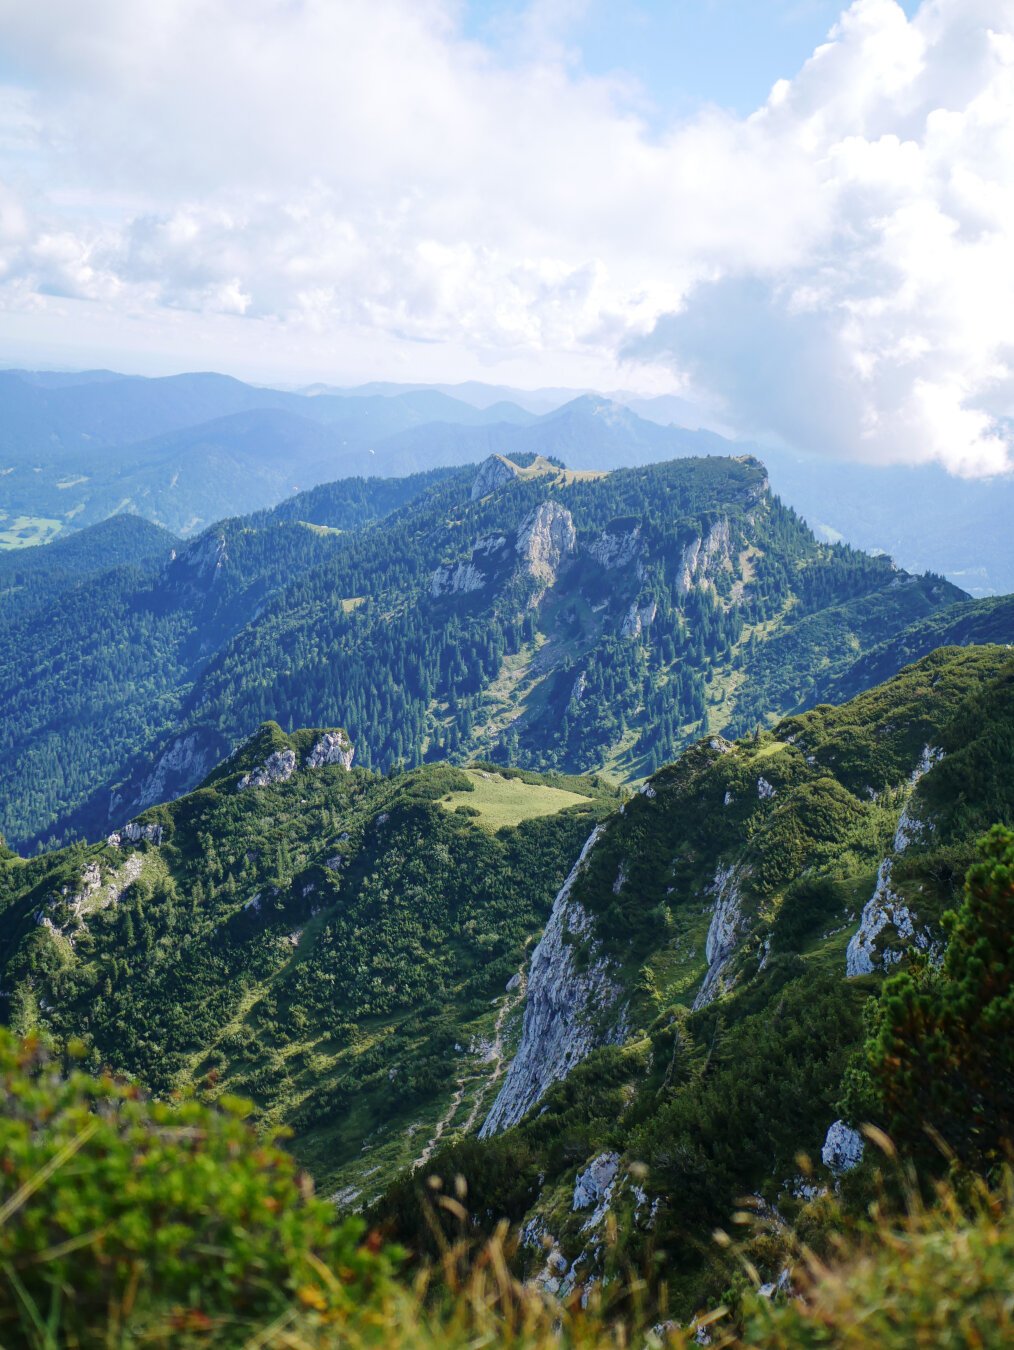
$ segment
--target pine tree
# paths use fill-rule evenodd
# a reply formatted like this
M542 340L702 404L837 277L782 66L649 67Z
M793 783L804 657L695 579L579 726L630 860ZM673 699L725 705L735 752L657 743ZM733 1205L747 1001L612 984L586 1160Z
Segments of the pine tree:
M969 870L961 909L943 916L950 937L942 969L925 960L886 981L873 1031L866 1048L867 1067L890 1134L916 1151L930 1148L924 1127L937 1131L960 1158L979 1166L1001 1157L1014 1136L1014 949L1010 938L1014 927L1014 833L997 825L979 844L984 858Z

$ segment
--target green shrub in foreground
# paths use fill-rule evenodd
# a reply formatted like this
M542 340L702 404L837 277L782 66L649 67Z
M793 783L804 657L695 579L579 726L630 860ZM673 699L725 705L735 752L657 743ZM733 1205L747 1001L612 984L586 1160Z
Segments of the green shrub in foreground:
M936 1203L925 1211L911 1192L909 1216L897 1223L881 1217L862 1240L827 1266L810 1256L796 1267L797 1297L772 1302L756 1296L749 1302L743 1338L731 1343L771 1350L909 1350L913 1347L931 1347L935 1350L1000 1350L1014 1343L1014 1213L1012 1209L1011 1174L1007 1172L992 1192L979 1182L970 1204L945 1185L940 1187Z
M243 1340L253 1326L295 1303L341 1318L346 1310L361 1309L386 1286L394 1252L376 1252L374 1243L363 1244L362 1220L336 1221L333 1207L313 1194L312 1183L273 1141L257 1138L241 1118L243 1103L233 1103L230 1111L213 1111L194 1103L171 1106L147 1100L132 1086L76 1073L63 1077L35 1041L19 1042L0 1030L0 1344L105 1342L110 1322L147 1321L227 1334L231 1324ZM55 1342L40 1335L47 1324L61 1328Z

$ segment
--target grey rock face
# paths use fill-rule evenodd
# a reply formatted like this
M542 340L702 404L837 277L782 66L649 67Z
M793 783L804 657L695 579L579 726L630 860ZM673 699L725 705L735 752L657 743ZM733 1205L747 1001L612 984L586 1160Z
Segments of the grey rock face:
M156 823L149 823L143 824L136 821L131 821L116 832L108 836L107 842L112 846L119 847L126 845L147 842L157 846L162 843L163 835L162 826Z
M853 1170L861 1161L864 1151L864 1140L858 1132L839 1118L832 1123L827 1132L822 1151L822 1161L833 1173L840 1174Z
M723 518L716 522L704 537L697 536L686 545L683 551L681 563L680 590L685 596L693 587L705 585L716 575L720 568L729 564L731 560L731 530L728 520Z
M215 747L207 742L201 732L193 730L176 737L159 757L148 776L142 784L135 802L135 809L142 810L148 806L171 799L194 786L213 768L218 758Z
M101 869L98 863L94 861L87 865L82 874L80 882L80 890L74 897L74 903L82 902L102 885L102 878Z
M238 784L238 789L243 790L250 787L264 787L289 780L296 768L296 754L290 747L272 753L262 766L242 776Z
M547 587L553 585L563 561L574 554L576 546L576 532L571 513L557 501L545 501L534 509L524 520L517 533L515 547L523 568L534 578Z
M505 556L506 538L501 535L492 535L480 538L474 546L470 560L438 567L431 577L430 594L434 599L446 594L468 593L482 589L489 583L499 561Z
M472 562L462 562L455 565L436 568L431 579L430 593L434 599L447 594L468 593L482 589L486 583L486 576Z
M36 922L54 934L68 939L72 945L87 927L88 918L95 913L117 903L125 891L140 876L143 866L143 854L133 854L120 866L104 877L98 862L89 863L82 873L78 891L66 900L70 915L64 924L58 924L42 909L36 915Z
M846 953L846 976L850 978L871 973L878 968L884 969L901 959L901 951L895 946L880 947L885 934L890 938L892 929L896 941L928 950L932 947L932 938L927 930L917 928L916 918L900 893L892 888L893 859L922 836L927 827L916 816L909 798L900 816L892 843L892 856L883 859L879 867L874 891L864 907L858 929L849 942ZM943 756L939 750L926 746L920 759L909 780L910 793L915 788L921 778Z
M614 1012L622 990L612 977L610 961L598 954L598 944L592 935L593 918L570 894L585 862L602 830L598 825L589 838L557 897L545 931L533 954L529 974L521 1041L500 1091L479 1133L486 1138L518 1122L551 1084L564 1076L597 1045L621 1041L626 1031L622 1011ZM575 957L574 937L583 939L585 958L579 971ZM611 1030L601 1031L602 1018L613 1013Z
M202 536L182 549L178 554L173 553L167 565L168 575L187 586L198 586L204 589L213 585L219 580L229 560L225 536L211 533Z
M340 764L346 771L350 770L355 751L351 741L345 732L340 729L333 732L327 732L318 739L311 750L306 761L307 768L314 769L333 764Z
M653 599L639 605L637 601L632 603L621 625L621 636L633 640L640 636L654 621L657 611L657 604Z
M471 489L471 500L476 501L495 491L518 476L519 470L515 464L502 456L494 454L488 457L481 466Z
M596 1206L610 1193L619 1165L619 1154L615 1152L607 1152L599 1155L590 1163L584 1172L579 1173L575 1181L572 1205L572 1211L578 1211Z
M723 970L736 947L741 920L741 877L734 865L717 870L711 889L716 898L706 942L706 957L710 967L693 1004L694 1011L707 1005L721 992Z
M589 554L605 569L610 570L627 565L637 557L639 551L641 534L640 527L636 526L632 530L624 532L605 531L588 548Z

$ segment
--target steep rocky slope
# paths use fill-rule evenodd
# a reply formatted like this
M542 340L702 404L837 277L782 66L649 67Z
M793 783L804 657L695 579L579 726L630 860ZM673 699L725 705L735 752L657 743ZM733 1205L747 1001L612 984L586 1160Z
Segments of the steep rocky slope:
M428 1161L440 1177L463 1173L480 1224L508 1217L521 1227L520 1267L556 1291L664 1260L675 1296L699 1297L708 1280L707 1235L745 1194L775 1230L856 1164L863 1146L852 1122L842 1119L845 1076L867 996L915 949L934 961L942 946L941 913L956 904L977 836L994 822L1014 823L1014 656L1005 648L941 649L850 704L816 708L739 743L713 737L698 743L591 833L530 961L521 1042L477 1141L461 1141ZM427 1242L415 1195L419 1178L407 1178L393 1187L377 1210L412 1242ZM815 1173L800 1172L799 1153L813 1160Z

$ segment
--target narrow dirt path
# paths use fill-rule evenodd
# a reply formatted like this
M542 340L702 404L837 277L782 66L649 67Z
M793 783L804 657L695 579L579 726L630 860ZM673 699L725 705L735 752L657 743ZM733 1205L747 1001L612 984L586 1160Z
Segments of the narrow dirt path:
M446 1112L437 1123L433 1134L420 1155L415 1160L412 1166L414 1170L425 1165L434 1151L439 1141L454 1117L462 1102L467 1079L463 1076L457 1080L456 1088Z
M523 1002L527 988L527 980L526 971L528 958L527 953L517 971L518 983L514 991L505 998L498 1012L494 1027L494 1039L492 1047L492 1053L487 1061L490 1067L486 1082L489 1087L493 1087L504 1073L506 1066L503 1037L505 1025L510 1014ZM486 1092L481 1090L477 1094L463 1128L466 1135L472 1134L481 1108L487 1096Z
M437 1145L449 1128L463 1101L467 1085L474 1082L479 1084L468 1115L459 1132L467 1136L473 1132L483 1105L488 1096L488 1089L494 1086L506 1069L504 1032L508 1018L524 999L527 986L526 971L528 958L527 953L517 971L518 983L503 999L494 1023L494 1038L487 1056L483 1061L480 1072L463 1072L457 1077L455 1089L447 1109L434 1128L434 1132L412 1166L417 1169L425 1165L434 1152Z

